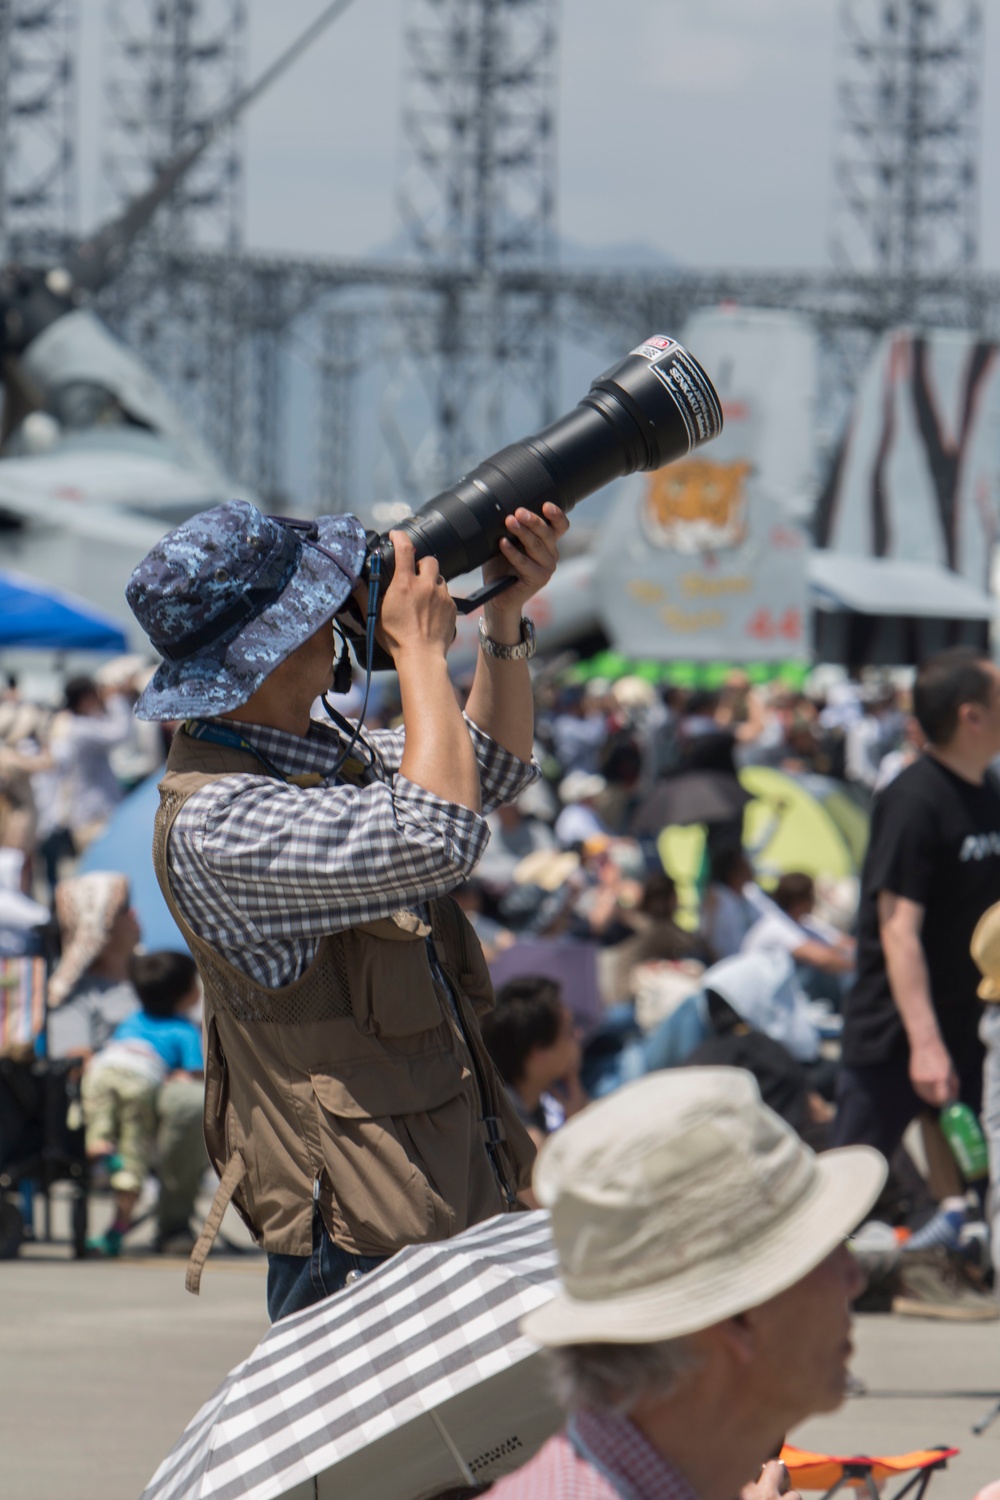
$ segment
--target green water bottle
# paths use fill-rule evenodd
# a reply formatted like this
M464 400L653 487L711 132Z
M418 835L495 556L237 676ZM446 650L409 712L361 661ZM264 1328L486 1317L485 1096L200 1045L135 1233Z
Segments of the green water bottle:
M964 1178L968 1182L975 1182L987 1176L989 1168L988 1148L977 1118L968 1105L958 1102L943 1109L939 1116L939 1124Z

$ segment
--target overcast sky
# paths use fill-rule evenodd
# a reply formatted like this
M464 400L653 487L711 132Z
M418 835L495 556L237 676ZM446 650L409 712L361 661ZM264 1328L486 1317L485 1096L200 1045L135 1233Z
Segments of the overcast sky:
M835 83L841 60L837 0L562 0L558 68L559 230L586 247L642 242L692 266L827 266L831 223ZM255 248L355 257L386 243L396 231L394 192L399 154L399 108L404 0L355 0L351 8L252 112L246 130L247 242ZM98 175L103 0L83 0L82 130L83 214L91 223L102 207ZM256 72L323 8L319 0L249 0L251 71ZM981 184L996 182L1000 142L1000 7L987 6ZM982 191L981 262L987 268L1000 268L1000 201Z

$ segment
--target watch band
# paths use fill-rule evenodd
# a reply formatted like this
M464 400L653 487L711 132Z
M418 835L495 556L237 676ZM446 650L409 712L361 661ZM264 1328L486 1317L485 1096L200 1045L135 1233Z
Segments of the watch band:
M533 657L536 651L536 637L533 622L529 619L522 617L520 624L521 628L521 641L514 645L506 645L493 640L487 633L484 619L480 619L479 628L479 643L486 654L498 659L512 661L528 660Z

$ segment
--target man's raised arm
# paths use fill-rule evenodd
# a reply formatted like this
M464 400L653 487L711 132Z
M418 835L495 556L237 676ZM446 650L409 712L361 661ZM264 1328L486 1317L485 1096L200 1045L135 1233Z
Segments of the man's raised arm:
M518 581L484 607L484 628L488 641L500 647L515 647L522 643L521 619L524 604L550 580L558 561L558 542L568 529L569 521L557 505L546 503L541 518L523 507L507 518L507 534L500 542L502 555L483 567L484 582L513 574ZM465 710L469 718L491 738L522 761L531 761L534 721L531 681L526 659L502 659L480 646L474 682Z

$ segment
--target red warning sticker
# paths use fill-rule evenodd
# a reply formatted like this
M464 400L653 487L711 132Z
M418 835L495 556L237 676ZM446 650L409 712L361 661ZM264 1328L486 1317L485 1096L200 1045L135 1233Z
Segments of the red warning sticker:
M653 360L661 358L666 354L679 347L676 341L666 336L655 335L649 337L641 344L631 351L631 355L641 356Z

